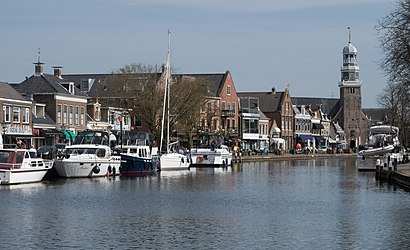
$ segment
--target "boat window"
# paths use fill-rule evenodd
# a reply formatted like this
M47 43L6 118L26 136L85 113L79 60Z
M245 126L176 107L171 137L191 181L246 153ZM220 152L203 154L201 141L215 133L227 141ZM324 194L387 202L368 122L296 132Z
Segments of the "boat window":
M7 152L0 152L0 163L8 163L9 161L10 154Z
M22 155L18 154L16 154L16 163L22 163L24 158L23 157Z
M105 157L105 149L97 149L96 153L98 157Z

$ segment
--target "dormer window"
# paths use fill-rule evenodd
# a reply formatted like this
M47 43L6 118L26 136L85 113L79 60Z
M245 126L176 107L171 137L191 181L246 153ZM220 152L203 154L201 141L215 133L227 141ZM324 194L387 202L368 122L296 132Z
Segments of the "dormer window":
M80 87L81 91L86 92L88 91L89 87L89 85L88 80L82 80L81 83Z
M69 84L69 89L68 90L70 94L74 94L74 84L75 83L71 82Z

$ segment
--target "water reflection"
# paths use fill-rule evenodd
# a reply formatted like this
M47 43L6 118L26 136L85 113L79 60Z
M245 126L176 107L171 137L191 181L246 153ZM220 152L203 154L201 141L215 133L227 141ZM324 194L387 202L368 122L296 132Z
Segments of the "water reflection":
M0 186L0 206L3 215L0 219L1 248L144 248L259 249L285 248L290 249L349 249L376 248L401 249L410 247L410 232L406 229L410 222L407 212L410 208L408 191L387 184L376 182L373 173L358 173L353 159L312 159L307 160L261 162L236 164L228 168L194 168L184 171L162 171L153 176L131 178L59 179L36 184L9 186Z

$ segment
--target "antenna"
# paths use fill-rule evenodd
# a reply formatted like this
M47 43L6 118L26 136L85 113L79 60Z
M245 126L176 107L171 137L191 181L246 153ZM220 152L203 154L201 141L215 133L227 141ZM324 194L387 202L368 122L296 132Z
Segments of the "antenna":
M349 35L348 43L351 43L351 31L350 27L347 27Z

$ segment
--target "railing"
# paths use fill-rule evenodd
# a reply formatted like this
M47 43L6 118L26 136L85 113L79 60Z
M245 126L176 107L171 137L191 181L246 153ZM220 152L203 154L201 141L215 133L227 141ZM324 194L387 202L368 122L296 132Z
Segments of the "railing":
M221 112L221 116L224 117L234 117L236 114L234 110L222 110Z

